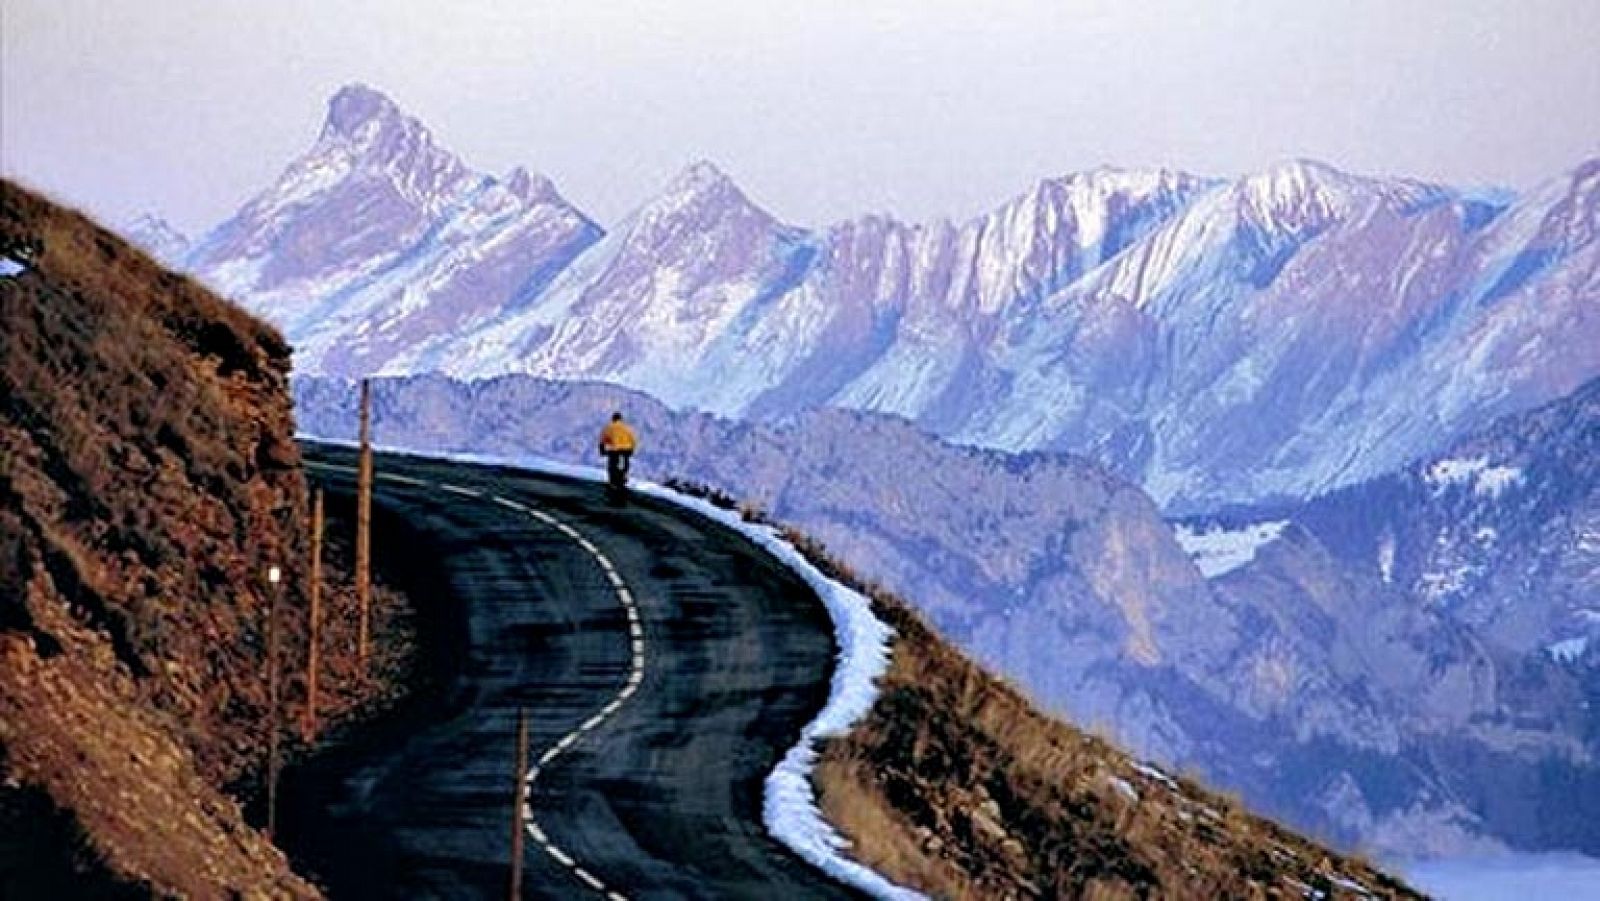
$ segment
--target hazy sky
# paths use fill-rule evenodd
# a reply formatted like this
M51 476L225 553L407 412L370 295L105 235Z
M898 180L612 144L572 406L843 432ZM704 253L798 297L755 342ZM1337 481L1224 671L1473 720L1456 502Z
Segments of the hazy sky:
M1524 187L1600 152L1600 7L1598 0L1348 0L1344 2L981 2L834 0L651 3L425 2L0 0L0 169L117 224L144 210L160 211L190 233L214 225L313 141L329 95L342 84L360 80L388 93L474 167L498 174L519 163L552 176L569 198L604 223L613 222L694 159L713 159L768 209L793 223L815 225L873 210L915 219L976 214L1045 177L1102 164L1175 167L1208 174L1237 174L1286 157L1307 156L1361 172Z

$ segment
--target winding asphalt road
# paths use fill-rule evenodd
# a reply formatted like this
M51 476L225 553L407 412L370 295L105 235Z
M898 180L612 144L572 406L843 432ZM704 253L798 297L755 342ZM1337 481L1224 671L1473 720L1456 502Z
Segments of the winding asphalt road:
M375 489L374 559L388 578L405 583L419 607L429 686L400 709L286 775L279 815L281 840L296 864L337 898L505 897L508 883L517 708L529 711L532 827L525 842L525 898L852 898L767 835L761 824L762 781L826 698L834 651L831 624L820 602L799 578L733 531L669 504L636 497L621 509L606 504L600 486L502 469L379 454ZM307 445L309 475L339 503L353 504L354 455L345 449Z

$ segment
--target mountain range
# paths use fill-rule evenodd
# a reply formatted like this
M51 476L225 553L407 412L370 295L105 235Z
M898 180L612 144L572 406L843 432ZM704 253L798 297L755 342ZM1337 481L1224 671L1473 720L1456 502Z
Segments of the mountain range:
M1006 450L1067 450L1088 456L1140 484L1168 510L1188 514L1240 503L1308 497L1388 472L1499 416L1558 399L1600 373L1595 298L1600 289L1600 159L1589 160L1523 194L1354 176L1312 161L1292 161L1233 180L1175 172L1102 169L1047 180L987 213L959 223L909 224L875 214L813 230L786 223L758 206L715 165L697 162L609 231L566 202L548 179L517 169L501 179L471 170L383 94L356 84L334 94L317 140L268 187L193 245L160 230L133 229L134 238L282 327L295 346L298 374L346 376L439 373L470 379L509 373L612 382L640 389L673 405L751 419L781 419L819 405L895 414L951 441Z

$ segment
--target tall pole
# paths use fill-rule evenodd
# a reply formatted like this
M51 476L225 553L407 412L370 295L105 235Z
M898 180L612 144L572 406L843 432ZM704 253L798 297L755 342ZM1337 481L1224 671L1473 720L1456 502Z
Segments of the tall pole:
M315 737L317 721L320 613L320 593L322 578L322 536L324 524L324 502L322 488L315 490L313 505L308 623L308 644L306 682L306 701L305 714L302 725L302 737L308 745Z
M280 701L278 637L278 600L281 572L278 566L270 566L268 572L269 592L267 635L268 704L267 721L269 752L267 783L267 838L272 841L276 832L277 793L280 765L279 726Z
M359 624L359 659L364 672L369 656L370 634L370 526L373 465L370 438L370 380L362 379L360 390L360 445L358 471L358 496L355 577L360 617Z
M524 851L524 814L526 805L528 756L528 730L526 710L519 707L517 736L516 765L514 774L512 831L511 840L511 876L508 896L513 901L519 901L521 896L522 874Z

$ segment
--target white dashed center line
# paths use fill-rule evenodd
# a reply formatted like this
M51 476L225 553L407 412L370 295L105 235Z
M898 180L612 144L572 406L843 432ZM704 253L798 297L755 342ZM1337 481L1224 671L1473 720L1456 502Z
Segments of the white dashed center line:
M623 607L628 620L631 657L629 677L617 694L603 707L544 751L525 777L530 798L539 773L575 745L583 736L597 728L617 712L642 684L645 664L645 642L637 602L610 558L578 530L550 513L529 507L516 501L495 495L493 501L511 509L527 513L540 522L555 529L577 544L592 557L606 575L609 583ZM582 866L551 840L536 822L530 802L526 810L525 823L528 834L556 862L569 870L579 880L611 901L628 901L627 896L611 888L598 877ZM453 486L441 485L450 491Z
M498 495L489 495L488 499L501 506L530 516L539 522L558 531L581 547L599 566L624 609L629 624L630 670L626 681L611 700L595 713L544 751L523 778L530 798L539 773L572 747L586 734L597 728L617 712L642 684L645 664L645 641L638 604L611 559L578 530L554 515ZM523 809L526 832L552 859L572 873L574 877L610 901L628 901L627 896L609 886L551 840L537 823L530 800ZM469 498L484 499L486 494L478 490L446 482L433 483L397 474L377 473L377 478L408 485L436 488ZM308 462L307 467L325 470L355 472L354 467Z

